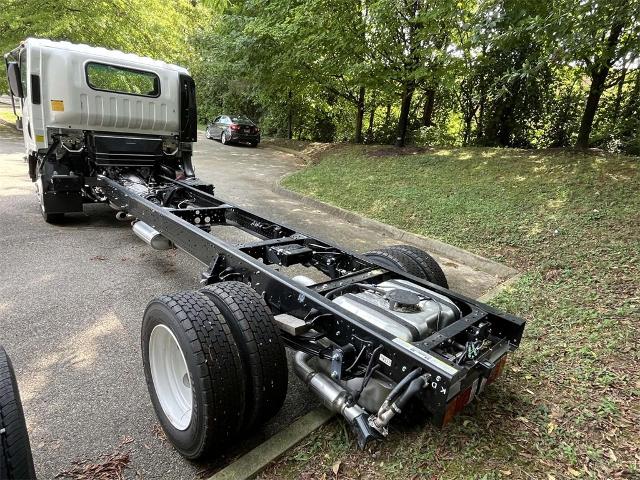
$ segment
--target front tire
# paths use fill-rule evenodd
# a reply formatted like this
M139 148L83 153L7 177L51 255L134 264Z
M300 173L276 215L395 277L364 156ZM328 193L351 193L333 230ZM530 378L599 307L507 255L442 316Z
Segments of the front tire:
M46 223L53 224L58 224L62 222L64 218L64 213L47 213L43 206L42 211L42 216Z
M175 448L187 459L197 459L209 453L214 449L227 446L239 432L242 425L245 406L245 388L240 355L228 325L218 308L204 296L196 292L186 292L158 297L149 303L143 316L141 342L145 375L152 403L163 430Z
M212 139L212 138L209 127L207 127L205 131L205 137L208 139Z
M44 197L43 188L43 184L42 175L38 174L36 182L36 186L41 214L43 218L46 223L55 224L60 223L64 217L64 213L51 213L46 206Z
M284 345L272 314L262 297L248 285L234 280L211 285L199 290L205 295L219 308L231 330L241 355L246 385L246 407L243 430L249 431L264 423L276 414L284 402L286 396L288 383L288 369Z
M9 480L26 479L35 479L36 477L27 429L15 375L11 362L4 348L0 346L0 478Z

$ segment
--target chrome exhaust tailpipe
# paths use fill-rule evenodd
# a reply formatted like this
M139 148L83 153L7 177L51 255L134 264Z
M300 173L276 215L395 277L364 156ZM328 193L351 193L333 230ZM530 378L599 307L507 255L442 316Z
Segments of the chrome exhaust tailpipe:
M358 405L353 403L351 394L341 386L332 380L326 375L315 370L307 363L311 355L303 352L297 352L294 357L293 365L296 374L322 402L327 408L334 412L341 414L347 421L356 435L359 447L363 449L368 441L379 437L376 431L371 428L368 422L369 415L366 410Z
M147 224L141 221L136 221L133 225L132 230L138 237L157 250L165 250L173 248L173 243L159 232Z

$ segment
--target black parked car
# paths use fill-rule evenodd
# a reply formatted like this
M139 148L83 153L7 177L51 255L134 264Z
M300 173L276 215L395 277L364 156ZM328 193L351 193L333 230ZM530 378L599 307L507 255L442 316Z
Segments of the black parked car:
M256 124L247 117L243 115L233 116L221 115L208 124L206 130L206 137L209 139L215 139L219 140L224 144L228 144L234 142L242 142L249 143L252 147L256 147L260 141L260 131Z

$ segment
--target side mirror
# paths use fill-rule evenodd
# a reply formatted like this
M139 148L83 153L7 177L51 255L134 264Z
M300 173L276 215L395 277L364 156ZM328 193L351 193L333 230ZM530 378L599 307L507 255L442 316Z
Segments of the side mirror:
M17 62L7 62L7 75L10 88L12 94L16 97L23 98L24 94L21 81L20 70Z

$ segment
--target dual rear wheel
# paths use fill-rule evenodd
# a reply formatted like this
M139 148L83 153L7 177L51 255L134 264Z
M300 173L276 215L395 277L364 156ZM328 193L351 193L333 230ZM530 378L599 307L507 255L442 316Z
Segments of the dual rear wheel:
M145 375L152 403L163 430L176 449L186 458L197 459L228 446L231 441L261 426L281 408L287 392L288 370L284 345L270 309L254 289L241 282L221 282L196 291L160 296L150 302L145 312L142 325L142 349ZM364 254L376 264L405 272L442 287L448 286L445 274L432 256L414 247L397 244Z
M257 428L273 416L281 408L286 395L288 378L287 363L284 346L272 314L262 298L251 287L239 282L223 282L195 292L186 292L158 297L150 302L145 312L142 327L142 349L145 374L152 403L162 427L170 441L181 454L190 459L197 459L227 445L234 439Z
M399 270L423 279L429 282L448 289L448 282L442 269L435 259L431 255L416 247L408 245L393 245L365 253L365 255L380 266L392 268Z

